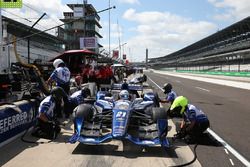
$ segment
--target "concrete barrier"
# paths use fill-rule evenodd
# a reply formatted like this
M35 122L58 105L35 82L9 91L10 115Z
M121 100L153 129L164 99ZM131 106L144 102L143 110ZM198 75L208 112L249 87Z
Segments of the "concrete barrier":
M36 116L37 116L38 107L37 103L35 99L30 99L32 100L23 100L15 102L12 104L5 104L0 106L0 146L4 143L8 143L8 139L9 140L17 135L22 132L28 129L32 126L34 125Z

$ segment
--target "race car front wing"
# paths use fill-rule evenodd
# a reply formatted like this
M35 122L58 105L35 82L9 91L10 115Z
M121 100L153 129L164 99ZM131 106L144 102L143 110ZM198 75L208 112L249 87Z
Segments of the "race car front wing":
M159 120L157 121L158 127L158 134L160 136L154 139L141 139L137 137L133 137L133 136L129 134L125 134L124 136L119 136L115 135L114 136L112 132L102 136L94 137L84 136L80 135L81 129L81 128L83 125L83 120L84 119L80 118L76 120L77 125L77 129L75 133L73 134L69 140L70 143L81 142L81 143L90 144L99 144L110 141L113 139L126 139L137 145L146 146L153 146L160 145L164 148L169 148L170 146L168 139L166 138L166 134L164 135L167 125L167 121L165 120Z

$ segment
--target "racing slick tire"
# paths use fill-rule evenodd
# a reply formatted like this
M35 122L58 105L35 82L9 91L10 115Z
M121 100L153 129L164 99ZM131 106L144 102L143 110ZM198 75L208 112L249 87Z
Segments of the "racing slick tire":
M165 108L153 107L152 110L152 118L153 122L155 122L156 123L158 119L167 119L167 110L166 112Z
M73 115L73 119L79 117L83 118L85 122L86 121L90 121L93 118L94 112L95 111L93 105L89 104L84 104L86 103L82 104L81 104L77 106L74 110Z
M155 96L154 101L155 107L160 107L160 99L157 92L154 92L154 98Z

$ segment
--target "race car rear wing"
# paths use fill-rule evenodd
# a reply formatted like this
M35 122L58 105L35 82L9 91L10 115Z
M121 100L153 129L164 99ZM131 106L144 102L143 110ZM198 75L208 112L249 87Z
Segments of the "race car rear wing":
M133 84L128 84L128 90L143 91L143 85ZM113 90L121 90L122 84L113 84L111 88Z

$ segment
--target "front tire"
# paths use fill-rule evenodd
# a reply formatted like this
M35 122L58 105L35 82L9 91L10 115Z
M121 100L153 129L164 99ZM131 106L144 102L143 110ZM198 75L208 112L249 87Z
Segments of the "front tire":
M155 107L160 107L160 99L157 92L155 92L154 95L154 99Z
M93 106L91 104L83 103L85 104L81 104L77 106L74 110L74 112L73 117L75 118L80 117L84 119L84 121L89 121L93 118L94 112Z
M156 123L158 119L167 119L167 110L166 112L165 108L161 108L156 107L152 108L152 118L153 122L155 122Z

